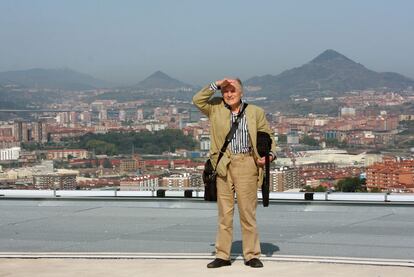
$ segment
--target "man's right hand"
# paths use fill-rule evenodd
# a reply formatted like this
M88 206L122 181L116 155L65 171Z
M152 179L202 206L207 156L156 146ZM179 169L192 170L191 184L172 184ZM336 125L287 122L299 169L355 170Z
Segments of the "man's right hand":
M230 84L230 83L229 79L221 79L223 80L219 80L215 81L216 86L220 89L225 87Z

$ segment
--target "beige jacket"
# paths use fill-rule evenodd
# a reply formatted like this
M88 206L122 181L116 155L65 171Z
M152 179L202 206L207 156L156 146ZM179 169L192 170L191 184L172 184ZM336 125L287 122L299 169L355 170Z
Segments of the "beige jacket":
M211 143L210 152L210 156L212 164L215 168L219 152L224 143L226 136L230 130L231 124L231 113L229 109L225 107L224 102L222 97L217 97L211 98L215 92L209 89L208 85L194 95L193 102L200 110L204 114L210 119L210 137ZM276 144L272 132L266 119L263 109L255 105L249 104L245 111L249 136L253 151L255 162L259 156L257 149L257 132L260 131L267 132L272 139L272 152L275 153ZM217 173L223 177L227 175L227 167L230 161L230 147L227 147L226 152L223 156L217 167ZM258 174L257 187L261 186L263 177L263 169L258 166Z

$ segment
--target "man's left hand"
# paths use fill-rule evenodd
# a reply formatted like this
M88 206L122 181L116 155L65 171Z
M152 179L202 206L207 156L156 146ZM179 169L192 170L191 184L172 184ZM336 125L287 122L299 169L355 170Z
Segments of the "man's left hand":
M265 165L265 157L260 157L262 158L257 159L257 164L262 167ZM272 155L269 155L269 162L272 162L274 158Z

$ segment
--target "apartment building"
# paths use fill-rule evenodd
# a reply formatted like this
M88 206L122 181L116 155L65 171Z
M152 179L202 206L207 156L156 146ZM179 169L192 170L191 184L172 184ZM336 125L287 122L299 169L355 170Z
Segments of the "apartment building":
M270 172L270 191L277 192L281 192L292 189L297 189L301 187L300 185L299 170L296 168L284 167L280 167L275 170L271 171Z
M382 191L409 192L414 192L414 160L409 160L397 161L393 160L389 161L388 160L381 163L376 163L368 167L366 172L367 182L367 189L369 190L378 189Z

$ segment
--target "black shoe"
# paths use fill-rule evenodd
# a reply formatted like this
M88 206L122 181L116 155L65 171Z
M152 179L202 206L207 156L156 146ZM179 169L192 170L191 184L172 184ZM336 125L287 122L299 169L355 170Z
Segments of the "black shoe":
M224 266L230 266L231 264L232 263L228 260L225 260L218 258L214 259L213 261L208 264L207 263L207 268L218 268Z
M245 262L245 265L255 268L261 268L263 267L263 263L257 258L253 258L250 260Z

